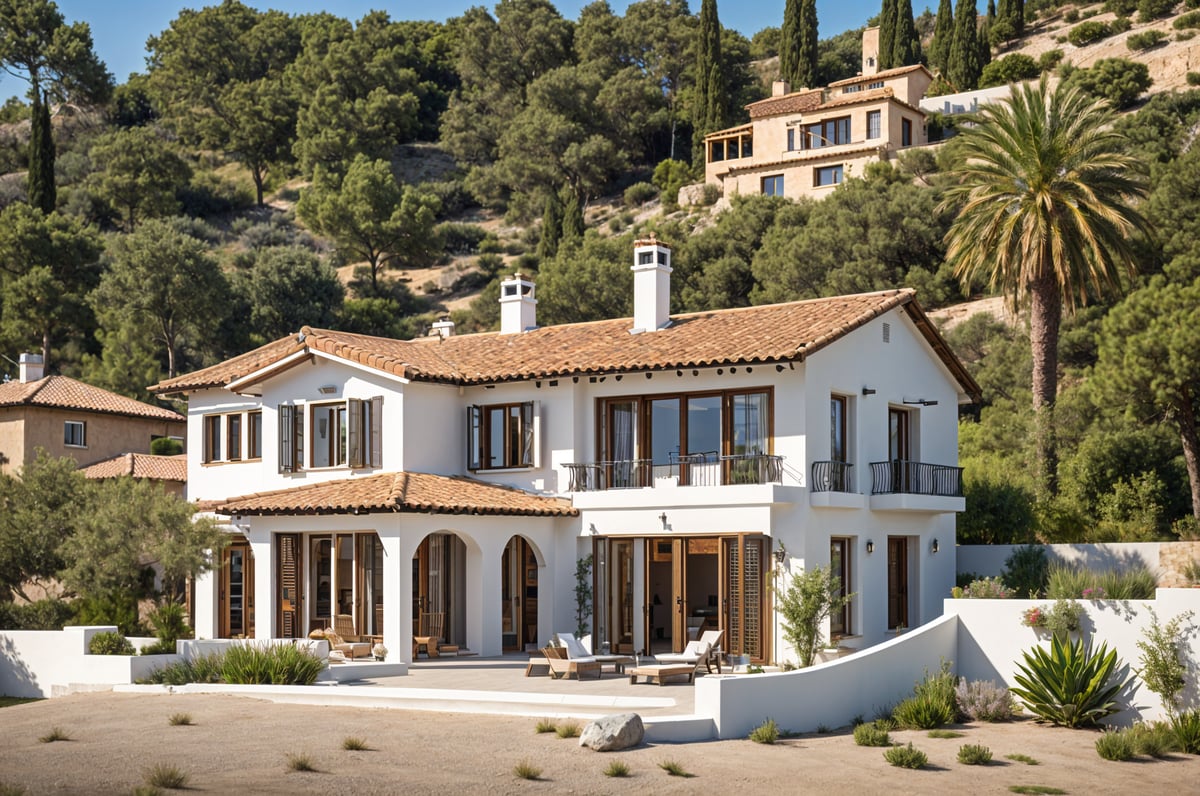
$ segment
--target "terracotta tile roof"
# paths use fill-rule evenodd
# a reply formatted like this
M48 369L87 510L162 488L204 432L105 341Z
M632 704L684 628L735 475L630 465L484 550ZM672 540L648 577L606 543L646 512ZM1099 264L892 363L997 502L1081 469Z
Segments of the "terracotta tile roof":
M82 468L84 476L90 479L103 479L124 476L154 480L187 482L187 459L186 454L167 456L139 453L126 453L103 460Z
M870 75L861 75L833 82L828 85L829 89L863 82L874 82L895 77L923 69L932 80L933 75L923 64L917 64L889 69Z
M398 472L339 480L232 498L218 503L210 509L222 515L330 514L396 512L412 512L454 514L547 516L573 516L578 513L566 500L543 496L463 477L418 473Z
M772 97L749 104L745 106L752 119L770 116L809 111L813 110L822 103L823 95L823 89L812 89L804 91L791 93L778 97Z
M72 409L92 412L184 422L185 418L174 411L144 403L61 375L51 375L32 382L12 381L0 384L0 406L16 406L20 405Z
M833 108L894 98L894 90L890 88L881 88L841 95L833 96L816 110L822 110Z
M600 374L793 361L800 361L854 329L895 308L902 307L920 327L924 321L930 343L936 348L940 338L917 303L911 288L770 305L676 315L665 329L631 335L632 320L628 318L539 328L518 334L489 333L423 338L407 341L305 327L303 345L295 335L215 366L158 384L153 389L164 394L226 385L305 350L351 361L389 374L414 380L464 385ZM979 389L947 348L938 351L969 394Z
M733 135L733 134L751 131L754 128L752 124L747 123L742 125L713 132L706 135L705 140Z
M727 174L743 174L766 170L775 170L783 167L827 161L835 162L844 160L849 156L856 156L862 153L877 153L887 145L883 139L879 139L880 143L848 148L825 147L806 150L792 150L787 158L729 167Z

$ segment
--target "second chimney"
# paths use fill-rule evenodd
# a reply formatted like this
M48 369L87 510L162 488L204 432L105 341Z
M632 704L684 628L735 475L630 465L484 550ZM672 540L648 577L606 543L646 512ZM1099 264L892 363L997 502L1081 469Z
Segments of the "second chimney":
M633 331L650 332L662 328L669 322L670 298L671 248L651 235L649 239L635 241L633 270L634 274L634 316Z
M21 383L28 383L40 380L44 375L44 363L43 358L40 354L24 353L19 354L19 379Z
M519 273L501 282L501 294L499 299L501 306L501 334L516 334L536 327L536 302L534 283Z

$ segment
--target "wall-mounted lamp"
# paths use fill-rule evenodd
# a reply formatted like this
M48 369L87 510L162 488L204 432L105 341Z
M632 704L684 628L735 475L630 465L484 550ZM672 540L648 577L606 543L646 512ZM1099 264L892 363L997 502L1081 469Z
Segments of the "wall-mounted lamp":
M938 400L918 399L904 399L903 403L907 405L934 406L938 404Z
M936 554L939 550L939 544L938 539L934 538L931 543L931 548L930 546L931 553Z
M866 552L869 554L873 554L875 549L875 543L871 540L867 540L866 545Z
M658 516L661 522L663 530L667 530L668 526L668 519L667 514L664 512Z
M787 555L786 547L781 541L777 549L773 551L773 556L777 564L782 565Z
M318 392L325 395L334 394L337 390L337 386L332 384L327 384L319 387Z
M589 523L589 532L592 536L597 535L598 532L594 523Z
M876 389L864 386L862 389L862 395L867 396L876 394Z

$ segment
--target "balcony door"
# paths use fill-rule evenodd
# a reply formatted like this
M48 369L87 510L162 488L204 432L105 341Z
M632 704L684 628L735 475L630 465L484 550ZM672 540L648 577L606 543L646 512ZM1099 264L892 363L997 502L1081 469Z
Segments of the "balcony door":
M889 536L887 541L888 603L888 629L905 628L909 627L909 583L908 538L900 536Z
M242 537L238 537L224 551L220 572L219 593L220 608L218 634L219 638L250 638L254 636L254 559L249 543Z

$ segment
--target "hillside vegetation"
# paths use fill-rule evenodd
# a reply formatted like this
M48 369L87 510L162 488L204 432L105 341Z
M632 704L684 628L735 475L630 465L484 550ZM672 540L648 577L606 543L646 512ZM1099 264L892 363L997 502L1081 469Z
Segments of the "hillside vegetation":
M380 11L353 22L329 13L293 16L228 1L182 14L149 42L148 71L116 86L90 58L90 37L49 14L31 35L43 42L36 96L9 99L0 114L0 353L43 352L50 370L149 401L146 386L294 332L304 324L405 338L423 334L437 317L451 316L459 333L496 328L500 277L518 270L536 277L543 325L630 314L632 241L651 232L674 246L672 311L695 311L911 285L928 309L947 308L987 294L985 283L960 283L946 264L945 237L957 210L942 203L960 165L954 143L908 151L849 180L819 204L749 196L678 207L678 190L703 174L699 146L705 132L746 122L745 105L766 95L780 68L778 27L747 38L712 24L717 5L709 0L695 16L684 2L641 0L620 16L600 1L568 21L547 0L510 0L443 23L396 22ZM1200 123L1200 94L1189 91L1196 20L1187 5L1111 0L1103 5L1024 4L1025 34L994 43L980 79L1001 82L1050 72L1126 109L1119 124L1153 189L1141 207L1156 234L1137 238L1139 273L1125 281L1123 295L1089 295L1086 309L1067 318L1059 349L1058 493L1042 495L1029 470L1033 447L1029 340L1023 314L1004 324L982 314L958 321L946 336L984 388L983 402L964 413L960 437L969 498L959 537L969 541L1144 539L1195 535L1199 501L1183 455L1181 418L1195 408L1196 367L1167 386L1154 380L1152 363L1199 349L1188 337L1139 341L1159 300L1178 303L1171 328L1200 328L1190 297L1200 270L1195 135ZM817 84L852 76L859 69L861 29L818 43ZM913 22L918 38L930 48L937 18L927 11ZM1103 22L1108 32L1086 45L1073 28ZM60 26L79 44L60 54L52 44ZM0 61L21 58L0 39ZM18 5L54 10L47 0L20 0ZM983 42L996 21L979 20Z

